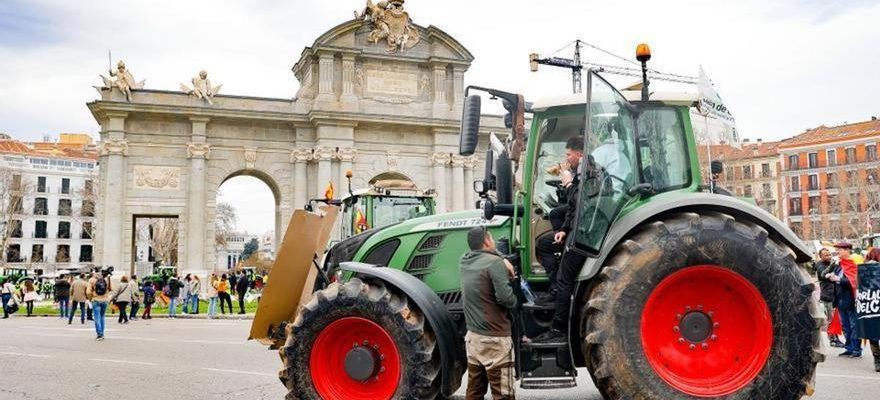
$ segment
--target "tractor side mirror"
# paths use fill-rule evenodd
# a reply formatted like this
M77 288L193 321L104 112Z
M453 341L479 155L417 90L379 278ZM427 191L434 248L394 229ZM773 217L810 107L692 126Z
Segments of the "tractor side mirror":
M481 97L477 95L468 95L465 99L462 113L459 150L459 154L465 156L473 155L475 151L478 141L478 133L480 124L481 106Z

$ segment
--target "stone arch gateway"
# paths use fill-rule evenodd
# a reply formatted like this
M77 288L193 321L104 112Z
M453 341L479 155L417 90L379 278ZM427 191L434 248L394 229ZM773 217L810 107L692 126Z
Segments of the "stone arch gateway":
M457 156L459 120L464 92L464 74L474 57L456 40L436 27L412 25L420 40L395 50L370 40L371 23L353 19L331 29L302 51L292 70L301 85L294 99L285 99L219 95L202 99L189 92L132 88L130 101L117 87L98 87L99 98L87 106L101 127L99 213L96 226L96 262L133 270L134 260L130 244L133 239L131 219L137 215L177 215L180 221L179 256L181 272L205 273L214 269L213 222L217 188L232 175L245 174L259 177L270 186L276 198L276 236L283 232L294 209L304 207L309 198L321 196L328 182L343 188L346 169L355 170L354 185L363 186L374 175L387 171L403 171L422 188L436 188L440 212L473 208L475 197L470 188L478 158ZM500 116L483 116L482 133L507 131Z

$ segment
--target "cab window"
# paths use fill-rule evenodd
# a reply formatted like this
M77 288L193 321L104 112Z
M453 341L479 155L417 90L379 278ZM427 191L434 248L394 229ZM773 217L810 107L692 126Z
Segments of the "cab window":
M672 107L664 108L651 108L643 110L638 117L639 154L641 163L641 181L645 183L651 183L655 192L667 191L688 186L691 182L691 171L683 125L680 114Z

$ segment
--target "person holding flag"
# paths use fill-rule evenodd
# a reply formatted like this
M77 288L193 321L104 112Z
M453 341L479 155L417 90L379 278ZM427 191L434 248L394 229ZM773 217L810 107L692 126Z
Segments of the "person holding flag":
M838 268L827 278L838 285L837 295L835 301L840 316L845 338L845 351L838 355L842 357L860 358L862 354L861 341L857 332L856 291L858 284L858 266L851 258L852 244L845 242L839 242L834 246L837 250L839 259Z
M880 372L880 248L872 248L865 257L865 263L858 266L858 274L859 282L857 288L857 308L859 337L868 340L873 355L875 372Z

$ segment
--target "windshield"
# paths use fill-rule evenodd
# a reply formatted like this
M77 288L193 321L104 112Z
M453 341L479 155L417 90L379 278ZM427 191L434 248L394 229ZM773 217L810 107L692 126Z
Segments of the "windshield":
M560 115L548 117L540 122L538 134L539 138L534 196L533 201L546 212L561 205L564 200L560 200L563 190L563 186L571 181L571 166L566 162L565 151L565 146L568 139L577 136L582 136L584 131L584 116L582 107L571 112Z
M613 87L596 74L591 72L588 77L588 133L585 140L584 162L581 163L581 185L575 242L591 251L598 252L609 227L620 211L632 197L628 192L636 183L636 162L634 116L629 104Z
M373 225L369 228L374 228L388 225L404 221L408 219L416 218L431 215L428 207L426 203L428 199L412 198L384 197L378 197L373 200L374 209L373 214Z

